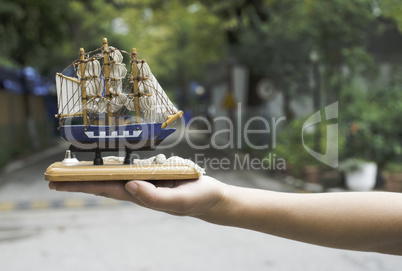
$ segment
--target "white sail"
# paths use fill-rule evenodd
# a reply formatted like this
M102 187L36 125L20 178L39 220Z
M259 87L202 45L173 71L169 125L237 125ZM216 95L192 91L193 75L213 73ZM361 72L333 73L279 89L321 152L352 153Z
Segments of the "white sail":
M147 80L151 85L154 92L156 102L155 111L158 114L162 114L166 116L171 115L172 115L178 112L177 108L174 106L165 92L162 88L153 74L151 74L151 77Z
M116 63L117 64L111 64L109 68L109 77L115 79L123 79L127 74L127 70L124 64L120 64Z
M139 71L139 77L147 77L147 78L151 77L152 73L150 68L148 64L149 63L143 62L139 62L138 64L137 62L137 67Z
M110 81L109 85L109 89L110 93L114 95L118 95L122 93L122 81L120 80L113 80L115 81Z
M134 99L129 99L125 105L126 108L131 111L135 111L135 106Z
M106 112L108 102L106 98L92 98L87 102L86 106L85 106L89 113L95 113L95 114L99 113Z
M113 97L109 102L109 108L111 112L116 112L118 111L127 103L128 99L126 95L124 94L120 94L120 95Z
M101 66L98 60L89 60L85 65L85 77L98 77L101 73Z
M156 110L156 101L154 96L148 97L149 96L144 96L140 98L139 101L140 108L144 115L144 118L151 121L155 122L156 120L156 114L155 116Z
M139 93L142 95L151 94L152 96L153 92L152 85L147 81L149 80L144 80L140 81L138 85L139 89Z
M86 84L85 82L86 88L86 93L88 97L99 96L101 96L103 91L103 87L102 80L99 78L93 78L86 80Z
M83 78L81 78L81 70L82 64L76 61L74 66L78 79L60 75L56 76L57 90L59 105L59 114L67 116L82 112L82 93L80 80L85 80L85 89L87 100L85 107L90 116L105 112L118 113L112 115L120 115L119 111L125 107L131 111L135 111L135 101L139 102L139 112L136 112L144 122L162 122L166 121L167 117L176 114L178 111L166 94L151 71L149 66L143 59L137 62L136 67L138 70L138 97L133 93L132 76L123 81L127 74L127 68L123 62L123 57L122 52L127 53L110 46L109 61L107 65L102 65L103 53L95 54L86 56ZM105 82L108 82L110 96L105 94ZM104 68L108 67L109 72L107 78Z
M141 62L136 65L139 71L139 77L143 79L139 83L139 92L142 96L140 99L140 109L146 119L153 122L157 121L161 121L170 115L177 113L177 109L170 100L158 82L154 75L153 75L149 66L146 62ZM129 104L128 108L130 109L132 104ZM143 80L146 78L148 78L147 80Z
M58 108L58 114L71 114L80 113L82 108L81 91L81 85L77 82L77 78L75 78L59 75L61 74L56 74L56 86L57 90Z
M173 104L168 97L152 73L151 72L148 80L141 80L139 83L139 92L141 96L139 100L139 104L140 110L143 114L145 119L152 122L156 122L165 120L167 116L172 115L178 112L177 108ZM135 111L135 104L134 99L129 99L125 105L128 110Z
M123 57L120 51L116 49L115 48L110 46L109 48L113 51L109 54L111 58L111 59L117 63L122 63L123 59Z

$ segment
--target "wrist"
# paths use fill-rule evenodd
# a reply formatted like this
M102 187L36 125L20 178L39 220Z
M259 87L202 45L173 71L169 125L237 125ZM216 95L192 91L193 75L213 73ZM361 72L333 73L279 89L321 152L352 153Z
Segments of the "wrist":
M236 190L243 189L238 187L222 183L220 183L220 188L218 193L216 199L212 205L208 206L204 213L195 217L211 223L230 226L233 224L232 220L236 219L236 215L238 212L237 208L241 208L240 207L239 197L242 193Z
M276 192L249 188L239 187L225 184L219 201L210 212L210 216L200 217L199 218L209 222L221 225L239 227L268 233L272 233L276 231L279 215L281 212L279 196L282 196Z
M231 194L232 186L221 182L217 182L213 193L208 196L208 200L203 203L203 207L199 208L199 212L195 214L191 215L192 216L199 219L212 223L217 224L225 224L222 221L226 215L228 210L230 209L231 201Z

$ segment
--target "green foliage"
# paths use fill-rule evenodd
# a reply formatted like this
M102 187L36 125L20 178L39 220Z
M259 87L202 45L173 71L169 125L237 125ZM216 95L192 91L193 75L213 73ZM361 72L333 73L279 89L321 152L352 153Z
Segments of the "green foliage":
M50 75L60 71L78 57L79 48L83 47L87 51L93 50L102 46L102 38L107 37L110 45L128 51L133 47L137 48L140 58L145 58L149 62L154 73L166 90L173 89L178 86L185 92L191 80L203 81L207 65L225 57L224 49L225 45L219 19L204 6L195 1L129 0L125 1L93 0L54 1L42 0L35 1L27 0L16 1L6 0L0 2L0 37L3 42L0 43L0 59L2 63L11 66L32 66Z
M348 172L353 172L358 171L362 169L362 165L367 161L360 159L355 158L352 158L345 160L340 163L338 169L343 172L347 173Z
M402 173L402 163L400 160L399 162L395 162L387 164L387 165L384 170L385 172L392 173Z
M301 92L308 92L307 81L309 70L310 61L309 56L312 49L312 45L308 38L309 32L309 28L308 23L301 12L302 4L298 1L268 1L260 6L252 5L245 5L238 14L236 26L237 42L232 47L233 54L249 67L252 73L258 76L271 78L279 89L292 95L296 95Z
M37 59L35 55L46 52L46 48L56 47L59 40L63 39L62 35L65 29L66 25L63 21L68 20L69 14L67 11L67 5L65 1L49 1L43 0L35 1L24 0L20 1L4 1L0 2L0 36L2 40L0 53L4 57L9 55L14 62L20 65L33 65Z
M77 51L81 46L88 50L100 47L100 40L104 37L108 37L111 44L123 48L137 47L141 57L148 59L155 73L165 85L185 87L190 80L200 80L204 78L207 65L225 58L226 42L228 42L231 53L250 68L253 76L267 76L274 80L278 87L290 95L311 92L308 79L311 62L310 55L315 52L323 72L323 85L328 93L336 93L343 79L339 69L346 64L352 71L360 67L372 67L372 60L366 49L368 30L377 27L372 4L365 0L335 0L331 1L309 0L221 1L203 0L199 1L181 0L164 1L160 0L128 0L124 1L94 0L53 1L41 0L36 1L24 0L17 1L5 0L0 3L0 36L4 42L0 44L0 60L11 65L30 65L50 73L60 69L73 58L77 58ZM400 9L394 0L380 1L378 5L385 17L401 22Z
M222 29L219 24L220 20L204 6L198 3L182 3L182 1L175 0L170 2L160 1L159 7L153 9L146 7L126 13L122 16L133 34L124 38L126 44L134 44L137 48L141 57L146 58L151 65L152 70L163 84L164 87L170 87L179 86L186 89L190 80L196 80L200 81L205 78L206 66L225 57L224 48L224 40L222 36Z
M285 156L282 158L288 159L291 164L302 162L300 160L308 161L309 162L313 161L313 157L312 159L305 159L311 156L304 150L301 138L302 132L302 126L305 120L306 119L299 119L291 122L282 130L277 139L277 143L275 151L279 156ZM312 134L308 134L304 141L310 143L313 139ZM300 159L299 156L303 156L303 159ZM308 154L305 157L304 153Z
M221 18L229 37L229 42L234 55L250 68L253 78L269 77L285 95L294 97L302 93L312 93L313 89L309 80L312 61L316 62L320 69L320 74L317 80L322 93L322 98L316 98L326 104L336 101L341 88L357 72L371 71L374 66L372 57L367 51L367 41L370 33L376 33L380 24L373 10L373 6L366 0L334 0L330 1L312 0L301 1L297 0L235 1L211 1L205 0L201 2L209 6ZM342 69L346 66L349 71L348 75L343 74ZM251 82L251 92L254 87ZM252 98L257 95L248 95ZM285 100L285 106L289 101Z
M0 57L6 59L15 66L32 66L50 74L55 69L54 65L64 66L69 60L77 58L79 47L93 47L96 37L101 40L101 37L112 33L108 19L113 18L115 15L113 8L103 0L83 1L78 0L72 1L66 1L56 0L50 1L44 0L32 1L28 0L14 1L0 1L0 36L3 41L0 46ZM96 48L100 46L98 41Z
M303 125L308 118L302 118L300 119L296 119L292 121L282 130L277 139L277 145L271 152L276 154L276 158L283 158L286 162L291 170L291 173L296 176L301 176L305 167L313 165L318 166L324 170L330 169L330 167L314 158L305 148L303 145L302 134ZM313 126L312 129L308 128L304 131L303 137L305 146L319 152L318 148L325 150L330 144L337 144L336 142L327 142L326 132L328 123L324 121ZM344 145L344 138L340 135L338 141L338 148L342 148ZM317 133L319 130L322 136L317 140ZM321 112L322 115L324 112Z
M376 7L374 7L378 9L379 13L383 15L384 17L393 19L397 24L400 31L402 31L402 6L400 1L398 0L381 0L383 1L378 1L378 3Z
M400 124L400 118L402 115L402 93L400 85L389 86L387 89L380 88L366 92L358 89L352 89L344 90L342 97L344 102L339 104L342 106L340 110L341 114L341 127L348 139L346 147L343 151L343 157L355 157L377 162L380 167L402 155L402 127Z

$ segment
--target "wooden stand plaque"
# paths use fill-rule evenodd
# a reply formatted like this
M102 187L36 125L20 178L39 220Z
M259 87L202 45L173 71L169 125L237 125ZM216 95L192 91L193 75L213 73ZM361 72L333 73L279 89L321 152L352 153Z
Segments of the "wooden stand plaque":
M143 165L139 166L133 165L125 165L118 162L105 162L105 164L101 166L94 166L92 162L86 161L82 161L74 165L70 165L60 162L56 162L49 166L45 173L45 180L50 181L105 181L128 180L186 180L197 179L202 175L192 167L185 165Z

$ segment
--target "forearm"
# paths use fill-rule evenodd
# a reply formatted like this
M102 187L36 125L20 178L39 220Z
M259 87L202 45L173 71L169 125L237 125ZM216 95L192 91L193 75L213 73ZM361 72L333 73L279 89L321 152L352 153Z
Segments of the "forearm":
M286 238L324 246L356 250L371 251L393 254L402 255L402 194L382 192L308 194L283 193L229 186L207 176L203 176L198 181L164 181L152 183L144 181L133 181L126 184L122 182L87 182L79 183L75 182L49 183L50 188L62 191L82 192L98 195L105 195L115 199L131 201L145 207L177 215L187 215L197 217L213 223L250 229Z
M373 251L402 255L402 195L395 193L378 192L364 193L347 193L303 194L283 193L228 186L225 193L223 203L218 206L213 217L207 220L214 223L245 228L295 240L324 246L356 250Z

